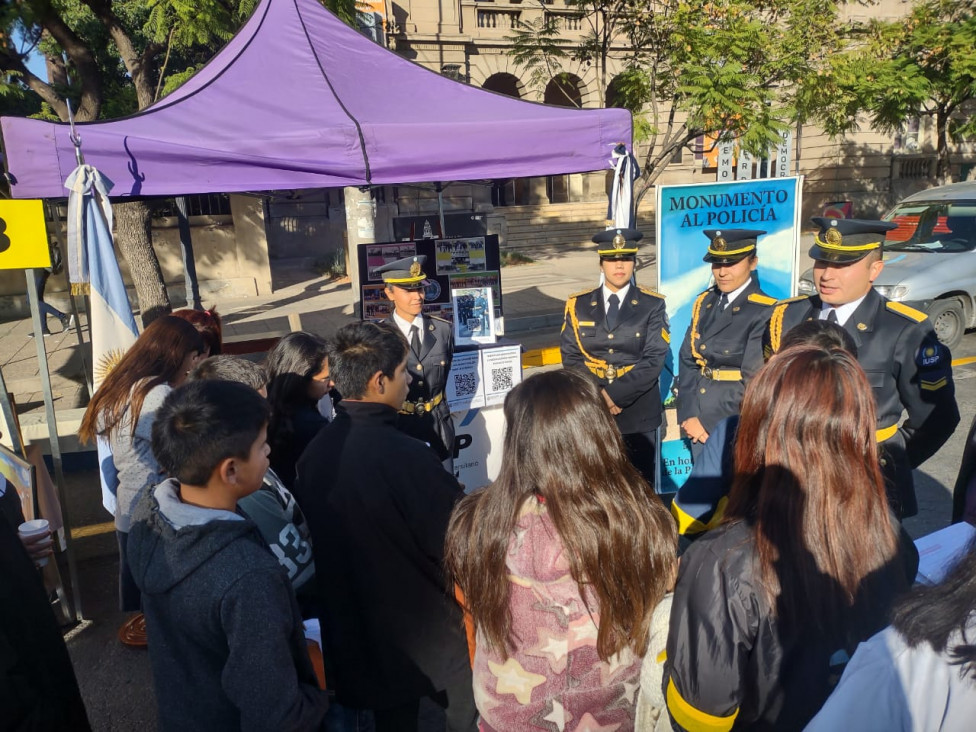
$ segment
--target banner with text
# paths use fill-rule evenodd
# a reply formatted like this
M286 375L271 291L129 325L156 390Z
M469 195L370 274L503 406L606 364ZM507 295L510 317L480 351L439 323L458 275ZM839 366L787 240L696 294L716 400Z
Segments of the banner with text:
M661 380L663 398L668 399L677 367L680 347L690 323L692 305L697 295L712 284L711 266L703 260L709 240L702 232L707 229L758 229L768 231L758 241L758 278L763 290L770 296L780 300L794 295L798 262L802 177L793 177L688 185L662 186L657 188L657 232L658 290L666 296L671 328L671 348ZM661 492L676 491L690 472L691 461L687 443L674 434L664 435L661 448L662 481Z

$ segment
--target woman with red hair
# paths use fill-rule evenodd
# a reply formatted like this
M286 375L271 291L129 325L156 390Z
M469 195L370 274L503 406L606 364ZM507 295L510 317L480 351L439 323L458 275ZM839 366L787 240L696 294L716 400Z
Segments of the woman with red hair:
M723 525L701 538L683 555L671 615L663 686L668 710L677 729L801 729L820 709L857 645L886 625L894 600L909 587L917 569L917 552L899 534L899 526L889 508L879 466L873 390L854 356L842 349L801 345L783 350L764 367L746 389L734 455L735 476Z

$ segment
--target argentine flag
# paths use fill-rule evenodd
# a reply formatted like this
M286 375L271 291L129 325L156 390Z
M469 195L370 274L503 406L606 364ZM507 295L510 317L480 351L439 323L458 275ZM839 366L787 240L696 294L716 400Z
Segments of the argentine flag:
M90 329L93 353L94 387L96 391L107 374L138 336L138 328L130 306L114 249L112 208L107 197L114 184L92 166L83 164L72 172L65 184L69 191L67 234L68 275L72 294L89 294L91 312ZM104 507L115 515L118 477L107 440L99 438L97 443Z

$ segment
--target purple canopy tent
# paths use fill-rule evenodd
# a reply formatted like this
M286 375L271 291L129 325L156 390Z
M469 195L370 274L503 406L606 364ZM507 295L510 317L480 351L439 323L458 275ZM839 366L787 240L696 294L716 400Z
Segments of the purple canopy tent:
M553 175L606 169L613 144L631 145L631 113L622 109L571 110L518 100L459 83L421 67L381 47L348 26L313 0L264 0L247 23L216 57L178 90L143 111L118 120L79 125L86 161L115 182L114 196L166 196L195 193L257 191ZM77 164L68 125L7 117L0 119L14 198L64 198L64 181Z

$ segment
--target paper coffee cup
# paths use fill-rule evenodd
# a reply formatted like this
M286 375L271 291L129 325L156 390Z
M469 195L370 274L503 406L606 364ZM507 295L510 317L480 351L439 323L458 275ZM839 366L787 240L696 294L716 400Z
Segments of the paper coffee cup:
M49 522L45 519L36 519L22 523L18 528L18 533L24 537L31 537L39 535L49 534ZM39 567L43 567L47 565L49 557L45 557L35 561L35 564Z

